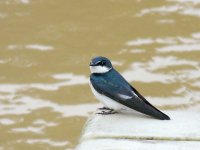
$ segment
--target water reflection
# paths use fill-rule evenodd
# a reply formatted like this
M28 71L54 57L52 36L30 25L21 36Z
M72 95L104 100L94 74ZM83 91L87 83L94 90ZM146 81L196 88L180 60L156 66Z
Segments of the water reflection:
M27 45L8 45L8 50L17 50L26 49L30 50L28 49L32 50L45 51L49 51L54 50L54 47L52 46L47 45L35 44L29 44Z
M3 118L1 119L0 120L0 124L3 125L11 125L15 123L16 122L12 120L7 118Z
M8 5L13 4L29 4L31 0L4 0L6 1L1 1L0 4L3 3Z
M63 73L65 74L56 74L52 75L53 78L59 80L63 80L55 83L44 84L46 83L39 83L15 84L0 84L0 92L7 93L15 93L19 91L30 90L28 89L35 88L41 90L52 91L57 90L61 87L65 86L69 86L83 84L87 84L89 80L88 79L86 76L80 75L76 75L68 73Z
M63 117L82 116L88 116L89 114L89 112L93 112L99 105L100 104L88 104L70 105L60 105L47 100L37 99L29 97L20 97L22 98L17 98L11 101L9 102L11 103L1 103L0 110L1 108L0 116L7 115L16 115L27 114L31 113L35 110L43 109L44 108L48 108L52 109L53 112L60 112Z
M143 67L149 64L137 63L133 63L130 68L126 71L123 72L123 76L128 80L130 81L134 81L151 82L158 82L169 83L173 81L175 77L174 76L169 74L170 75L166 75L161 73L152 73L151 70L148 69L148 65L147 67Z
M181 44L183 45L175 45L169 46L158 48L157 49L158 51L163 52L176 52L191 51L199 51L200 47L200 44L189 44L191 45L185 44Z
M195 61L191 61L182 59L178 59L177 57L171 56L165 57L161 57L155 56L148 62L142 63L133 63L129 69L123 73L124 77L130 81L152 82L158 82L169 83L176 82L183 79L186 80L193 79L199 77L198 73L199 71L199 63ZM190 69L189 71L185 70L182 70L170 73L170 71L168 74L164 73L159 73L159 71L157 70L165 69L176 66L185 66L183 65L190 66L194 69L192 70ZM188 73L191 73L191 75L188 75Z
M45 128L43 127L30 127L32 126L28 127L18 128L14 128L13 127L12 132L26 132L24 133L28 132L32 132L38 134L42 134L43 132L41 131Z
M140 17L149 14L158 13L162 15L168 15L172 13L177 13L183 15L189 15L199 17L200 15L199 6L200 2L196 0L166 0L169 2L168 5L158 7L148 8L142 10L136 15Z
M54 147L61 147L65 146L69 144L69 142L65 141L54 141L50 139L29 139L25 140L17 140L17 143L21 143L34 144L47 144Z

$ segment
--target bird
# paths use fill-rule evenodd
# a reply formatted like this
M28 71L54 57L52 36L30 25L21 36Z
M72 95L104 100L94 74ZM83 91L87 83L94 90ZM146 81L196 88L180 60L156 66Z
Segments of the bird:
M105 110L97 114L107 115L110 114L114 114L119 112L125 109L132 109L152 117L156 119L165 120L170 120L170 117L159 110L146 100L133 86L129 84L123 76L113 68L111 61L107 58L102 56L99 56L92 58L90 63L89 65L91 73L90 76L90 87L94 95L104 106L105 107L99 109L101 110Z

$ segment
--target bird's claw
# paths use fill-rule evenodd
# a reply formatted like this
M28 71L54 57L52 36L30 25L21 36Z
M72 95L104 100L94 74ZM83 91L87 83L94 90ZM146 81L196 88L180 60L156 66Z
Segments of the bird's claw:
M98 114L105 115L116 114L117 112L112 109L106 109L110 111L102 111L95 114Z
M107 107L101 107L103 108L98 108L98 110L114 110Z

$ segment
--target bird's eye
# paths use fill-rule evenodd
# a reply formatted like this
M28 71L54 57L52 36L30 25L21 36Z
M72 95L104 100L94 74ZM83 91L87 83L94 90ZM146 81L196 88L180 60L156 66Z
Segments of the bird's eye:
M107 63L105 61L101 61L100 64L102 66L103 66Z

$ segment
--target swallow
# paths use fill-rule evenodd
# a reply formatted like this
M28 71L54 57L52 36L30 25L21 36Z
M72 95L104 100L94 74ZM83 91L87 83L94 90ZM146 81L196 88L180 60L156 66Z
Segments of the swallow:
M95 96L100 102L104 104L103 108L100 109L105 110L109 110L107 111L103 111L99 114L113 114L121 111L122 110L129 108L158 119L163 120L170 120L170 117L165 114L159 110L151 104L132 86L127 82L123 76L114 69L111 62L108 58L100 56L92 59L90 63L90 69L91 73L90 78L90 86L92 91Z

